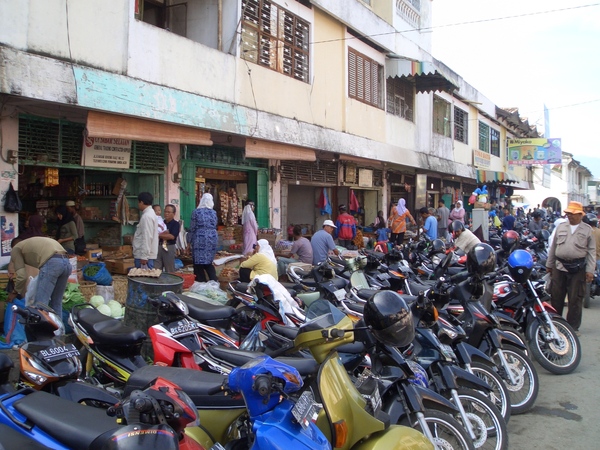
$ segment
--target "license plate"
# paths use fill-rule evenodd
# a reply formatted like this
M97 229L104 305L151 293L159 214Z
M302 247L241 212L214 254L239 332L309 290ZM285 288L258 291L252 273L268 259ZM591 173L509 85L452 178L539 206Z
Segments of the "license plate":
M375 415L379 412L382 404L378 386L376 387L370 397L370 401Z
M303 428L305 429L309 427L310 423L316 420L319 412L322 407L320 404L315 402L312 392L306 390L298 399L296 403L292 409L292 413L294 417Z
M197 323L192 321L185 320L181 320L169 325L169 331L174 337L181 335L198 331L199 327Z
M345 299L346 293L345 289L339 289L334 292L334 296L335 296L337 300L341 301Z
M65 344L63 345L59 345L52 347L47 348L39 351L39 355L47 362L51 362L60 360L72 357L76 357L80 355L80 353L77 349L74 344Z

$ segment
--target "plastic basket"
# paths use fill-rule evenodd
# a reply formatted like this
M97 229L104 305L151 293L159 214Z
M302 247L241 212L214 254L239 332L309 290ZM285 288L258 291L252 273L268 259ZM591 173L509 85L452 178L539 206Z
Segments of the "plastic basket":
M79 289L84 297L85 297L86 301L89 302L92 296L96 294L96 290L97 284L96 282L88 281L81 281L79 284Z

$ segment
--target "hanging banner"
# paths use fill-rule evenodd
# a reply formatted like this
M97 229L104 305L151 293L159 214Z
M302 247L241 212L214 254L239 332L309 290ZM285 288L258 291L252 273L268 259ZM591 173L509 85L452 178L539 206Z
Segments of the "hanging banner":
M561 164L562 160L561 139L545 138L533 138L529 139L507 139L508 155L508 163L513 165L552 164Z
M127 139L115 138L102 138L92 137L85 135L84 140L81 165L88 167L97 167L119 169L128 169L130 165L131 147L132 141Z
M6 216L0 216L1 238L1 247L0 256L9 256L11 253L11 243L15 236L15 226L13 222L8 220Z

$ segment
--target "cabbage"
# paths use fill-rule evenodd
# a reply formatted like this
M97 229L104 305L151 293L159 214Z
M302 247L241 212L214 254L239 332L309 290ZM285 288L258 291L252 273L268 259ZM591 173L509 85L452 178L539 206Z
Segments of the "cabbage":
M109 306L105 304L101 304L101 305L97 307L97 310L103 314L109 316L111 316L111 311Z
M93 306L97 308L105 303L104 298L100 295L95 295L91 297L89 303Z
M114 300L110 300L107 304L111 311L111 317L121 317L123 314L123 309L120 303Z

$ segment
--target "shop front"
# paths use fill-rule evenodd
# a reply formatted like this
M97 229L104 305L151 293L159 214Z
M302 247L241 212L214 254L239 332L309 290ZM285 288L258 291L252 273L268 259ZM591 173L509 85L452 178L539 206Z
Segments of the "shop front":
M415 207L415 196L416 176L413 174L404 173L388 170L387 177L390 195L389 194L390 201L385 212L386 216L389 216L392 206L396 205L399 199L404 199L407 207L411 214L416 214Z

